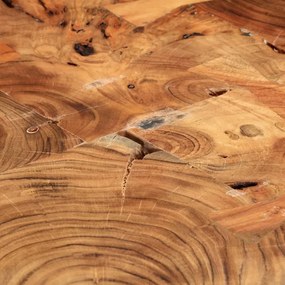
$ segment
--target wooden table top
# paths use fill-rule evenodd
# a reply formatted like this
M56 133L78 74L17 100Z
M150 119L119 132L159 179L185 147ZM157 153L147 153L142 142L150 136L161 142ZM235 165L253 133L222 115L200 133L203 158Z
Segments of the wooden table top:
M63 0L1 0L0 5L0 267L0 285L167 285L285 285L285 7L284 0Z

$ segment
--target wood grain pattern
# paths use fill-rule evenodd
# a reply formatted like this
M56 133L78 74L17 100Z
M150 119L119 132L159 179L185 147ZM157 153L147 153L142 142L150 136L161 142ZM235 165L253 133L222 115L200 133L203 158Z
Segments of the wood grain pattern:
M0 285L68 285L72 284L133 285L281 285L285 284L285 177L285 103L284 0L213 1L187 0L176 1L122 0L28 0L1 0L0 5L0 178Z
M138 26L142 26L147 24L163 16L179 6L187 5L199 2L208 1L206 0L169 0L166 2L162 0L158 0L154 3L150 0L137 0L135 1L131 1L131 3L127 2L128 3L116 3L112 5L106 5L105 7L113 13L122 17L128 21ZM132 11L140 11L140 13L135 13Z
M7 95L1 92L0 94L1 114L0 120L1 140L1 149L0 153L1 161L1 171L16 167L19 167L42 157L48 156L54 153L61 153L70 148L83 142L82 140L57 126L56 122L47 119L38 114L33 110L18 104L10 99Z
M285 25L284 16L285 6L284 0L274 1L239 0L235 1L227 0L223 1L219 0L213 0L215 1L210 1L205 4L201 4L201 7L206 10L218 15L225 19L238 25L244 28L249 29L261 34L267 39L273 42L273 44L284 48L284 31Z
M144 160L134 160L128 179L125 196L122 193L122 181L129 162L129 155L139 152L139 146L123 138L117 137L109 149L101 139L98 146L86 144L51 158L47 158L16 170L7 171L1 175L1 210L6 213L1 219L2 230L1 244L5 245L0 257L1 268L6 274L1 276L1 282L13 284L32 284L41 283L54 284L63 280L67 283L78 282L83 284L90 280L101 283L120 283L127 279L128 283L135 284L146 282L152 284L213 282L222 283L226 273L233 282L239 277L233 272L239 269L244 253L242 242L225 232L217 229L211 223L209 215L213 210L226 209L246 204L247 201L234 199L225 193L228 189L205 174L183 163L172 163L151 158ZM248 260L255 257L258 263L262 263L261 255L256 244L247 245L249 254ZM241 277L249 281L255 280L245 269ZM227 251L230 257L224 266L223 259ZM22 256L26 252L33 252L23 260ZM282 268L281 264L276 275L280 276ZM12 268L18 274L12 276ZM7 186L13 188L7 193ZM266 257L272 252L268 250Z
M285 212L284 195L281 196L273 201L258 203L257 204L243 207L239 207L232 209L223 211L213 214L212 218L217 224L234 232L236 235L247 238L260 238L265 234L273 229L280 227L280 225L284 223L285 219Z

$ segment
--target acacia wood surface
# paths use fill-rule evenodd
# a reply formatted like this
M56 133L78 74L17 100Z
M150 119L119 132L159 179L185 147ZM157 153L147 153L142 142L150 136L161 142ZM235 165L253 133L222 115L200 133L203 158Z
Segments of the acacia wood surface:
M119 284L134 285L285 285L285 0L262 1L258 0L164 0L1 0L0 5L0 150L0 285L17 285Z

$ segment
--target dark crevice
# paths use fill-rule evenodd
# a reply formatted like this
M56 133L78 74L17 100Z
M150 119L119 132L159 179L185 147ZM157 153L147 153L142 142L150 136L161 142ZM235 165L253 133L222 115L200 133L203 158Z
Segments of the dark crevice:
M14 6L12 2L12 0L2 0L3 3L7 5L6 6L10 8L14 8Z
M244 36L251 37L252 35L252 33L250 32L242 32L241 35Z
M258 185L258 183L256 182L237 182L233 184L229 184L230 187L237 190L241 190L245 188L254 187Z
M50 120L49 119L48 124L58 124L60 122L56 120Z
M198 36L204 36L204 34L196 32L192 32L194 33L188 34L189 33L184 34L182 38L185 39L192 38Z
M208 91L209 89L208 93L210 96L215 97L222 95L228 92L229 90L230 92L230 90L223 88L221 89L209 88Z
M99 25L99 28L104 38L107 39L111 36L106 33L106 30L108 26L105 22L101 22Z
M63 21L59 23L59 26L63 28L65 28L66 27L68 23L64 20Z
M141 151L135 155L135 159L141 160L147 155L156 152L161 151L161 149L160 149L148 142L143 140L142 139L127 131L122 131L118 133L119 135L127 138L137 143L141 146Z
M244 36L250 37L253 36L252 32L251 32L248 30L244 28L240 28L241 35Z
M48 10L43 0L38 0L39 4L46 10Z
M95 52L94 48L89 44L85 44L77 43L75 44L74 45L74 49L76 52L82 56L88 56L94 54Z
M128 84L127 88L128 86L128 89L134 89L135 87L135 85L133 84Z
M265 40L264 43L268 46L275 52L281 54L285 54L285 50L278 47L272 44Z
M74 66L78 66L78 64L71 62L67 62L68 65Z
M143 26L139 26L133 29L134 34L135 33L143 33L145 29Z
M177 164L177 163L182 164L180 163L187 164L190 168L194 167L191 164L172 153L160 148L144 139L126 130L122 130L118 132L117 133L117 134L130 140L140 145L140 149L135 151L135 155L134 153L132 153L131 158L131 165L136 160L142 160L147 156L154 153L158 153L158 157L156 159L163 161L164 161ZM160 158L159 159L160 153L164 153L166 155L164 155Z
M137 160L143 160L146 155L156 152L161 150L157 148L151 144L130 133L127 131L118 132L119 135L129 139L139 144L140 145L140 149L138 150L134 150L131 154L129 159L127 165L123 178L122 183L122 195L123 199L125 198L127 187L129 176L130 176L134 161Z
M43 0L38 0L39 3L44 9L48 15L49 16L54 16L55 14L59 14L58 13L53 11L49 9L48 8L44 2Z
M44 23L44 21L27 12L24 12L25 14L31 17L35 20L40 23Z
M76 30L76 33L85 32L85 30L83 29L80 29Z

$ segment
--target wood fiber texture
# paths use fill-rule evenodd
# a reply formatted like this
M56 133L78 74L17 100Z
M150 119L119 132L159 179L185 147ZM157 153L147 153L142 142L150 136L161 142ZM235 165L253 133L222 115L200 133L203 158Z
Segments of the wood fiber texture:
M0 6L0 284L7 285L227 285L285 285L285 4L285 0L211 0L1 0Z

